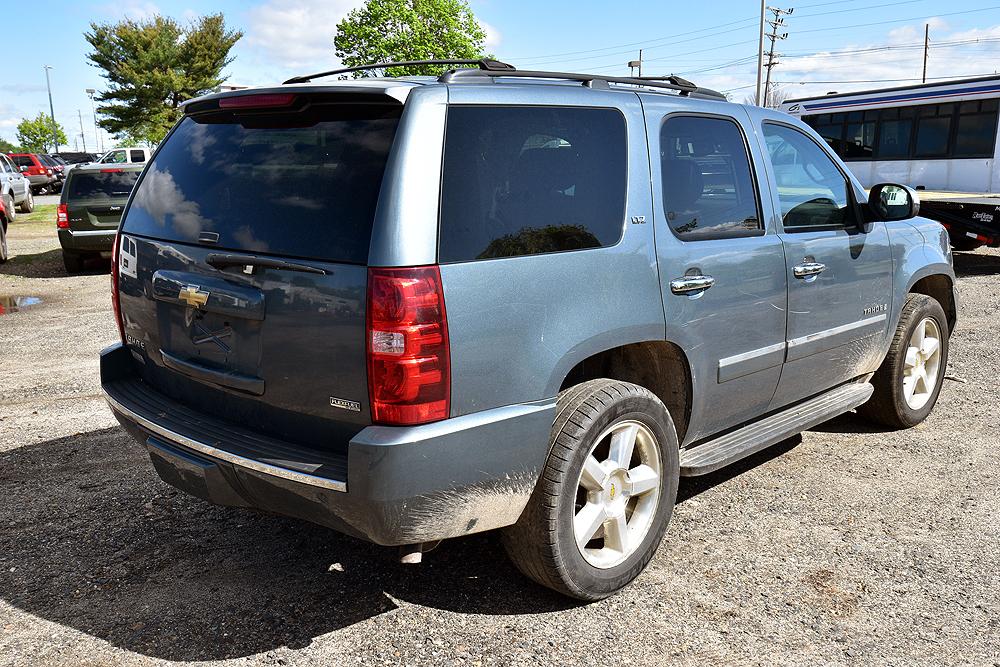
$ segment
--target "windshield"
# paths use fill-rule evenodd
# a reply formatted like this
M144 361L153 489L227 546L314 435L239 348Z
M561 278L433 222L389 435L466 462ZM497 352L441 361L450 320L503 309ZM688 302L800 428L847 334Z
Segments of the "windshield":
M168 240L196 243L204 231L219 235L214 247L363 264L367 262L373 221L384 170L399 118L399 107L312 105L300 112L252 113L213 112L184 118L162 146L141 180L123 226L130 233Z

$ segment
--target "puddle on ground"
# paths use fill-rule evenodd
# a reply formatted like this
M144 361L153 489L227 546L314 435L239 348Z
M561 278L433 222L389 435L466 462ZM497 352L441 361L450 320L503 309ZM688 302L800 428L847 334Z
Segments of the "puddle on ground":
M0 295L0 315L16 312L25 308L40 304L42 301L39 297L27 296L4 296Z

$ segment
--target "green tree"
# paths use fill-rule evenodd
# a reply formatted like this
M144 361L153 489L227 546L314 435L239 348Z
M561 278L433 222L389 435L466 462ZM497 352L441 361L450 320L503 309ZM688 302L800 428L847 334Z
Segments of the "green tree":
M33 119L23 118L16 128L17 139L24 151L36 153L41 152L47 152L47 147L52 147L53 135L53 126L51 117L42 111ZM55 127L56 141L64 146L68 141L62 126L56 123ZM57 149L50 148L53 152Z
M334 43L336 54L347 67L381 62L434 59L477 59L482 57L486 34L465 0L367 0L364 6L351 11L338 25ZM447 68L439 67L405 68L387 68L385 76L399 76L409 74L437 74ZM379 74L371 71L355 73L355 77L374 76Z
M0 137L0 153L14 153L21 152L19 147L4 139Z
M223 15L219 13L201 17L185 26L168 17L157 16L145 21L125 20L116 24L91 24L91 30L83 35L94 49L88 56L91 64L103 70L102 76L108 81L108 89L98 94L100 125L114 135L125 135L154 144L159 142L180 116L180 105L185 101L203 94L220 85L226 79L221 76L222 69L233 60L228 53L244 33L227 29Z

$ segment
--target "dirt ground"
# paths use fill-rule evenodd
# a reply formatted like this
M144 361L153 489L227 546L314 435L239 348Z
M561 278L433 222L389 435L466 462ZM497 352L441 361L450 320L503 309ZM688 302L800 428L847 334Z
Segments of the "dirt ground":
M235 665L586 665L737 664L1000 665L1000 457L998 379L1000 375L1000 251L956 254L962 308L948 375L938 407L926 423L907 432L882 433L848 414L719 474L682 484L680 502L658 556L635 584L607 601L583 607L525 581L505 559L494 535L446 542L414 569L396 565L393 553L306 523L209 505L175 491L157 479L143 450L116 425L99 393L97 352L115 340L106 270L68 278L63 272L51 221L14 225L10 235L14 259L0 270L0 297L37 297L41 302L0 316L0 665L147 665L194 661Z

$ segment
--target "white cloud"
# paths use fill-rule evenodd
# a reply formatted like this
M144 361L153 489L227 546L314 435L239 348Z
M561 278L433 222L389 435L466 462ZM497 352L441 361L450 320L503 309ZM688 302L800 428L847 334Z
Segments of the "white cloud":
M301 73L306 70L314 71L337 66L339 62L334 54L333 40L336 30L336 25L350 10L361 5L360 0L269 0L250 11L245 46L259 52L262 61Z
M502 40L502 36L499 30L494 26L482 20L478 20L478 21L486 33L486 38L484 44L486 51L495 53Z
M123 1L108 3L101 8L103 13L109 16L126 18L137 21L144 21L163 13L155 3L144 0L125 0Z

